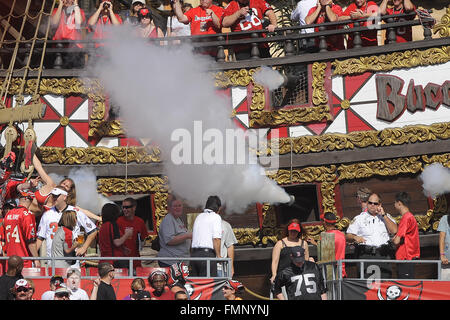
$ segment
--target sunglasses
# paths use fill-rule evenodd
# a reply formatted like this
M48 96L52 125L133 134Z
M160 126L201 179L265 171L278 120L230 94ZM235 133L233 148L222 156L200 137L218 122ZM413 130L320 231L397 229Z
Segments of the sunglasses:
M29 288L21 287L20 287L17 289L16 290L17 293L22 292L28 292L29 290Z
M135 207L132 205L128 205L130 206L122 206L123 209L129 209Z
M376 206L380 204L379 202L372 202L368 201L368 204L375 205Z

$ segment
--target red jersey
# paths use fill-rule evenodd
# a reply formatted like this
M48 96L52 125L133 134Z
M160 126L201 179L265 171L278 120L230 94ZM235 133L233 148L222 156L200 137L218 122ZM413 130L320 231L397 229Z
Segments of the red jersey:
M220 33L221 30L215 27L212 20L212 17L206 14L206 11L203 7L199 6L188 10L184 15L189 19L191 31L191 35L196 35L213 34ZM223 8L213 5L208 9L211 9L219 19L221 21L224 10Z
M335 35L326 37L328 48L329 51L344 50L344 39L343 35ZM319 14L315 21L311 24L321 24L326 22L330 22L328 18L324 8ZM341 6L333 4L331 9L338 17L342 15L343 12ZM317 7L317 6L311 8L307 16L312 15L316 11ZM338 26L333 27L331 26L325 30L335 30L339 28ZM319 27L315 27L315 32L319 32ZM319 39L316 39L316 45L318 46Z
M400 43L401 42L407 42L412 41L412 29L411 25L406 27L396 28L396 42ZM387 15L402 14L409 13L416 10L415 6L413 10L409 12L405 12L403 8L399 10L395 10L394 8L386 8L386 11ZM410 16L412 17L408 17L398 18L394 19L395 22L411 20L415 20L415 16ZM389 39L386 39L386 44L388 40Z
M108 35L109 31L107 27L111 27L112 23L109 17L110 16L99 16L99 17L95 26L94 35L93 34L93 39L104 39L108 38ZM116 13L115 16L119 22L121 24L122 24L122 20L120 16ZM97 43L96 42L96 47L103 46L103 44Z
M124 234L120 234L120 232L118 229L119 234L115 234L113 228L113 224L109 221L102 224L98 235L98 239L101 257L125 257L123 250L114 246L113 240L119 238ZM113 265L113 261L103 260L105 262L109 262Z
M398 229L396 236L405 239L401 243L396 252L396 260L410 260L420 257L420 247L418 226L417 222L412 213L408 212L402 216L399 224Z
M251 14L248 15L239 20L239 18L231 27L231 31L234 32L254 30L263 30L262 21L264 18L266 11L272 10L271 6L267 2L263 0L249 0L249 6L251 9ZM231 1L225 9L223 16L221 20L222 22L224 17L232 15L236 12L240 10L240 4L236 1ZM240 46L236 46L233 48L235 52L242 50L251 48L251 45L242 45ZM250 38L250 36L242 36L238 37L233 37L234 40L239 39ZM267 43L260 45L263 47L268 47ZM265 38L265 33L261 35Z
M368 1L367 3L358 9L355 3L350 4L347 8L342 15L345 16L350 16L350 13L359 9L365 14L369 14L378 15L378 7L376 3L372 1ZM378 46L377 37L377 29L365 31L361 33L362 47L372 46ZM347 48L353 48L353 34L349 32L348 37ZM367 20L360 24L361 28L363 26L367 27L373 24L373 22ZM352 23L349 27L353 27Z
M6 185L6 188L5 201L9 199L13 199L18 197L17 186L25 181L21 180L9 180Z
M61 13L60 21L59 22L58 27L52 40L81 40L81 36L80 27L75 24L75 13L73 10L69 16L67 16L64 8ZM83 24L85 21L85 15L84 11L80 8L80 12ZM52 16L56 14L57 8L53 10ZM82 44L77 44L78 47L82 48Z
M335 259L336 261L345 259L346 241L344 233L338 230L328 230L327 233L333 233L335 238ZM348 276L346 274L345 268L345 264L343 261L342 266L342 276L344 277Z
M117 220L117 223L119 227L120 234L124 234L126 228L133 228L133 235L124 242L124 246L128 248L130 252L128 256L133 257L140 257L138 233L139 233L142 240L148 236L148 232L144 220L137 216L134 216L133 220L127 220L124 216L120 216ZM134 268L142 266L140 261L134 261Z
M36 241L36 224L34 215L23 206L19 206L18 208L12 209L8 212L4 218L4 233L3 238L5 242L4 250L8 256L17 255L23 257L30 257L31 255L29 251L28 244L31 242ZM32 267L32 260L24 260L24 267Z

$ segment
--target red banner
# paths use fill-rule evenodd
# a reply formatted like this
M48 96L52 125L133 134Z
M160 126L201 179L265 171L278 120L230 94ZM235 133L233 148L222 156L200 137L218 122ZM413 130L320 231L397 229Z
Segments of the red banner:
M423 281L405 280L395 281L381 280L377 281L363 280L349 280L345 279L342 284L342 300L450 300L450 281L445 281L431 280Z
M225 280L204 279L193 279L195 280L188 279L185 286L192 300L224 300L222 292L222 288L225 283ZM130 278L131 279L115 279L111 282L116 294L117 300L121 300L131 293L131 283L134 279ZM50 283L49 279L32 279L35 286L35 293L32 297L36 300L40 300L43 293L50 290ZM83 279L80 286L83 289L90 295L93 288L93 280ZM149 291L149 286L145 289ZM148 286L147 280L145 280Z

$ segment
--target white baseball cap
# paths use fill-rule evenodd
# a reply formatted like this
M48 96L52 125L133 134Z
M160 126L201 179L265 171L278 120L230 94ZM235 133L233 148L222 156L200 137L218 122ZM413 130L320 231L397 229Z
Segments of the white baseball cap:
M51 192L51 194L56 195L63 195L67 196L68 194L67 192L59 188L54 188Z
M133 0L132 2L132 6L133 5L138 2L143 4L143 5L147 4L145 2L145 0Z

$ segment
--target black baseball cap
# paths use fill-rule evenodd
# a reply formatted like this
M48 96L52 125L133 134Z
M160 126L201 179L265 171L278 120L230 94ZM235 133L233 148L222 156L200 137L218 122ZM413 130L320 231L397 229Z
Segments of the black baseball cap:
M305 250L304 248L299 246L296 246L291 248L291 259L294 260L292 261L297 263L301 262L304 262L305 260Z

